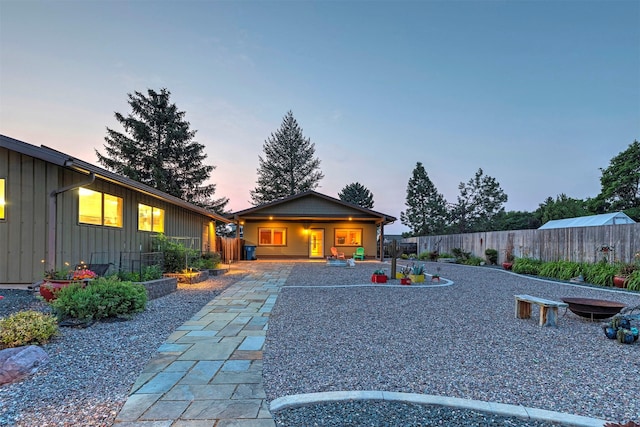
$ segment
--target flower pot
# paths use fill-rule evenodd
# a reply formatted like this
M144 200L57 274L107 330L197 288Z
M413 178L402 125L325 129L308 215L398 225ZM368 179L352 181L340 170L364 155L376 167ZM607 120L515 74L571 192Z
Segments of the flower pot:
M502 263L503 268L506 270L511 270L513 265L513 263L509 262L506 262Z
M401 285L410 285L411 283L411 279L409 278L405 278L403 277L400 279Z
M385 275L373 274L371 277L372 284L373 283L386 283L387 281L387 276Z
M624 276L614 276L613 279L613 283L615 287L620 288L626 288L628 277Z
M440 277L438 276L432 276L431 281L434 282L438 282L440 281Z
M422 275L409 275L411 282L416 283L420 283L425 281L425 277L424 274L420 274Z
M47 302L54 300L58 291L62 288L70 285L70 284L75 282L71 280L65 280L47 279L44 283L40 285L39 290L40 293Z

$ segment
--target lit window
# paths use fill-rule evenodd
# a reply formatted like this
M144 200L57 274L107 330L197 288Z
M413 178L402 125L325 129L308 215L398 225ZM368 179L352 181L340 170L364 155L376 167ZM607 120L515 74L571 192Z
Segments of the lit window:
M138 230L143 231L164 232L164 220L165 214L163 209L157 208L142 204L138 204Z
M5 218L5 179L0 179L0 220L6 219Z
M362 229L335 229L335 246L362 246Z
M273 246L286 246L286 228L259 228L258 234L259 240L259 244L264 246L268 245Z
M112 227L122 227L123 221L123 199L119 197L83 188L79 188L79 209L78 222L85 224L98 225Z

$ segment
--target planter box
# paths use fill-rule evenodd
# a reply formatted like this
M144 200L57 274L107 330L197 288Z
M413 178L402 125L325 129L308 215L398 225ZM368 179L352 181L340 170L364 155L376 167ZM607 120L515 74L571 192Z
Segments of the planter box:
M217 268L215 269L208 269L209 275L210 276L216 276L223 275L229 271L229 269L227 268Z
M410 278L412 283L420 283L425 281L425 277L423 273L422 275L409 275L409 279Z
M615 287L620 288L626 288L627 286L628 277L624 276L614 276L613 279L613 283Z
M400 281L401 285L410 285L411 283L411 279L407 277L408 278L400 278Z
M142 282L133 282L135 283L143 285L147 291L148 298L149 300L161 297L169 294L177 290L177 285L178 281L176 277L170 278L165 277L160 279L150 281Z
M387 276L385 275L377 275L375 274L371 276L371 279L372 283L386 283L387 281Z
M191 273L166 273L162 275L165 277L176 278L179 283L187 283L191 284L200 282L208 279L209 275L209 270L204 271L195 271Z

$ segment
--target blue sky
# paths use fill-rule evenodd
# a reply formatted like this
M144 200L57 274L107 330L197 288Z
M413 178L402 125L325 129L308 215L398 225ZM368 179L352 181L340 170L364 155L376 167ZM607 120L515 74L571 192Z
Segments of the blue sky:
M288 109L314 144L325 176L317 190L334 197L346 185L358 181L374 193L374 209L399 218L384 230L388 234L408 230L398 220L405 207L407 183L417 162L422 162L433 183L449 202L455 202L459 183L469 181L479 168L497 180L508 195L507 210L534 211L543 200L563 193L576 198L595 197L600 190L600 169L640 136L640 1L198 1L0 1L0 133L37 145L45 145L95 163L94 148L102 151L107 127L120 130L113 112L128 114L127 93L166 87L206 148L217 197L229 197L232 211L248 208L264 141L279 127Z

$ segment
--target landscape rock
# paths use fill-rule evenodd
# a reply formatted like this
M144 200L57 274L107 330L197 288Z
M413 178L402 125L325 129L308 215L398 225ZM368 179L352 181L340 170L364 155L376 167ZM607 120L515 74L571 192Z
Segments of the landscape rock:
M49 362L49 356L41 347L34 345L29 346L18 347L0 350L0 385L11 383L19 380L34 373L42 366Z

